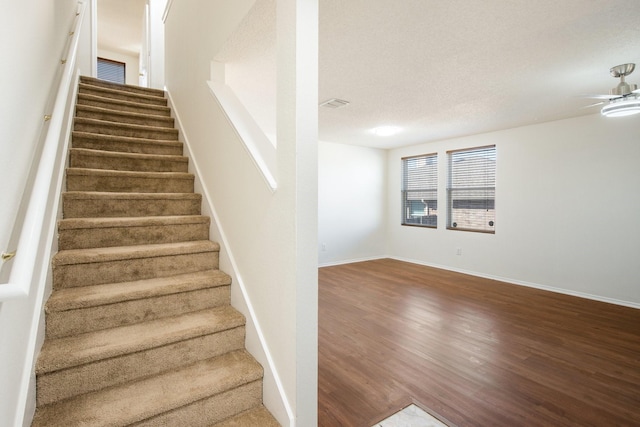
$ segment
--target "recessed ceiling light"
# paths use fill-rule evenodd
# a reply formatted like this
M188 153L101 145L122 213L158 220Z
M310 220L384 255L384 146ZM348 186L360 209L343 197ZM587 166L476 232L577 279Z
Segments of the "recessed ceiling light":
M384 137L386 136L390 136L394 135L398 133L403 129L397 126L381 126L373 129L372 130L372 131L375 135Z

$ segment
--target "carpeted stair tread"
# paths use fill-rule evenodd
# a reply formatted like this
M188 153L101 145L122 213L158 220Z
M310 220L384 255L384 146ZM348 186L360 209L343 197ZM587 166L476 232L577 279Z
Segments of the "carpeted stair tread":
M106 80L88 76L80 76L80 83L97 86L114 90L143 94L148 96L164 98L165 94L164 90L154 88L150 88L136 85L122 84L113 82Z
M183 143L176 140L163 140L121 136L87 132L74 131L72 134L72 146L75 148L83 148L119 152L167 155L182 155L183 151Z
M172 253L151 255L147 257L125 258L92 262L68 264L64 265L59 265L53 268L53 289L57 290L65 288L95 285L118 282L149 279L219 268L219 251L202 251L200 252ZM131 246L136 248L141 246Z
M191 280L171 288L165 286L159 289L139 289L139 285L129 290L118 287L119 283L107 283L100 285L58 289L53 295L61 295L55 301L66 303L91 303L102 302L97 298L90 299L96 295L91 295L84 299L63 299L70 296L63 292L68 289L77 289L105 287L97 296L114 301L105 304L89 306L60 311L47 310L46 335L50 338L59 338L149 321L226 305L230 304L230 285ZM166 279L161 277L156 280ZM138 299L130 299L134 296Z
M186 172L165 172L143 171L115 170L103 169L81 168L69 167L66 174L68 179L73 176L94 176L111 177L119 179L135 178L158 179L179 179L192 181L195 178L193 174ZM70 191L78 191L76 190L67 188Z
M57 290L65 288L157 278L219 268L219 244L209 241L192 241L188 242L158 244L65 250L60 251L52 258L53 289Z
M194 186L194 175L186 172L157 172L135 171L125 171L98 169L76 168L67 168L66 174L67 190L72 191L139 192L184 193L193 192Z
M67 169L67 176L72 175L92 175L111 176L121 178L134 177L166 178L164 177L184 179L193 179L194 175L187 172L164 172L142 171L125 171L84 168L75 168L71 167Z
M70 161L69 166L73 168L103 169L110 170L131 170L144 171L167 172L188 172L188 158L180 155L165 155L134 153L127 153L81 148L70 148Z
M98 85L90 84L80 82L78 89L78 94L88 94L96 96L107 97L113 99L152 105L167 106L168 103L166 98L142 93L138 93L125 90L115 89Z
M68 191L63 194L63 213L65 218L108 217L136 217L148 215L155 216L180 215L198 215L201 211L202 195L197 193L152 193L130 192L108 192Z
M165 116L139 112L123 111L103 107L84 105L80 104L76 106L76 118L80 117L120 123L133 124L170 128L174 128L174 118Z
M141 227L149 225L193 224L209 224L210 220L209 217L198 215L174 215L172 216L155 216L133 217L99 218L81 218L63 219L58 222L58 230L61 231L79 229L108 228L133 227Z
M245 350L239 350L193 364L182 369L175 370L138 381L83 395L39 408L34 418L33 427L58 425L63 426L122 426L136 423L229 390L235 389L262 378L262 368ZM177 425L175 424L155 424L159 425Z
M36 397L38 406L58 402L85 393L93 392L181 368L197 362L219 356L226 353L244 348L245 329L243 325L214 333L195 337L161 346L112 358L105 359L61 370L44 373L37 376L38 386L36 390ZM186 425L182 421L179 425Z
M79 218L65 219L58 222L58 246L60 250L123 246L128 246L146 244L173 243L209 239L210 218L202 215L178 215L176 216L154 216L132 217L102 218Z
M125 260L145 258L153 258L165 256L191 254L206 252L215 252L219 251L220 247L218 243L210 241L197 241L193 242L184 242L168 244L160 244L116 247L70 250L59 251L52 259L52 264L53 268L65 265L98 263L119 260Z
M136 124L120 123L89 118L76 117L74 121L74 131L85 132L127 137L167 140L178 140L178 130L174 128L170 128L155 126L149 126Z
M143 104L135 102L116 99L95 95L82 93L78 94L77 103L79 105L87 105L121 111L140 112L148 114L169 117L171 113L170 107L150 104Z
M36 370L37 374L42 374L85 364L166 345L170 343L182 341L195 337L211 334L244 325L244 316L229 305L226 305L177 316L159 319L72 336L48 340L44 344L37 362Z
M231 279L227 274L219 270L207 270L197 272L159 278L80 287L61 289L53 293L47 302L46 307L47 312L58 312L110 304L127 301L173 294L213 287L225 286L230 285Z
M280 425L266 408L262 405L259 406L228 419L211 425L210 427L280 427Z

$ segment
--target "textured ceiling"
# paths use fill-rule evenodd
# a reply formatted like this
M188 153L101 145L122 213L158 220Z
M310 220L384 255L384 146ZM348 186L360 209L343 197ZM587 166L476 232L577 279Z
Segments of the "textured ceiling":
M609 74L609 67L628 62L640 63L640 0L320 0L319 101L337 97L351 103L342 109L319 108L319 138L324 141L390 148L596 113L598 108L580 109L594 101L579 97L583 94L606 93L618 83ZM275 131L275 0L257 0L253 9L216 59L227 63L227 81L269 135ZM370 129L383 125L399 126L403 131L392 137L376 137ZM627 79L640 84L640 68ZM120 3L124 0L98 0L102 3Z
M349 106L338 110L320 109L320 136L322 140L387 148L449 138L594 113L597 109L579 109L593 101L580 98L580 94L605 93L618 82L608 75L610 66L628 62L640 62L640 0L486 0L480 1L458 0L441 1L431 0L320 0L320 101L335 97L351 101ZM392 137L377 137L369 131L379 125L398 125L403 131ZM628 81L640 82L639 70Z
M143 17L146 0L97 0L98 20L98 48L132 56L138 57L140 53L143 33Z

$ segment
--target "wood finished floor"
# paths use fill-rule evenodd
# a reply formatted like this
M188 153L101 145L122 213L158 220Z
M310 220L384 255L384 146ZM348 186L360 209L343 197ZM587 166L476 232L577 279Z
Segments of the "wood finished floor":
M640 426L640 310L533 289L393 260L385 259L319 269L319 426L368 427L412 402L432 411L459 426Z

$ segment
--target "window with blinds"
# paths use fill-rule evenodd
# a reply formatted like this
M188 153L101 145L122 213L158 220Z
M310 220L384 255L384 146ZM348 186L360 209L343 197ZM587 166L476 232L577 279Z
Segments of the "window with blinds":
M402 159L402 225L406 225L430 227L437 228L437 189L438 185L437 168L437 154L429 154Z
M119 62L102 58L97 58L97 77L100 79L122 84L125 84L126 64L122 62Z
M448 158L447 215L447 229L495 233L495 192L496 170L496 149L495 145L447 152Z

